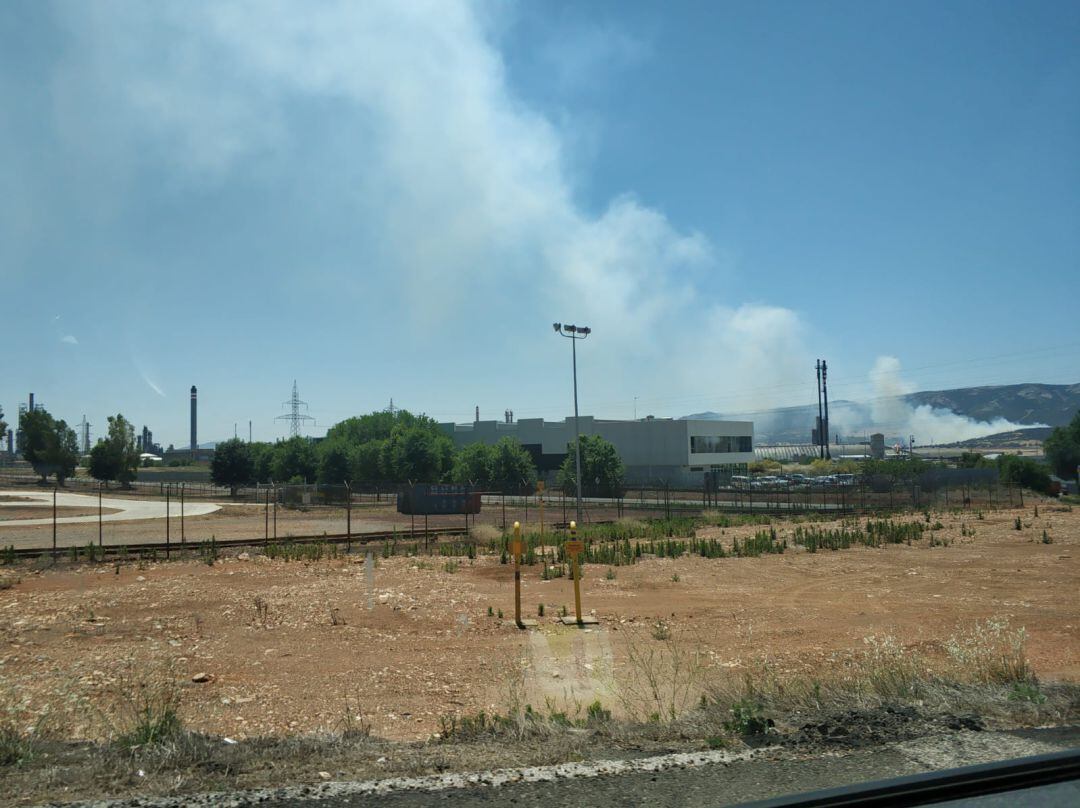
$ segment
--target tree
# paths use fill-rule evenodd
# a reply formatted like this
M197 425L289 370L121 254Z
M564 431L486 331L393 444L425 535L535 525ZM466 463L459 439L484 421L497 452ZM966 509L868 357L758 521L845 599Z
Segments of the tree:
M139 454L135 438L134 426L121 414L108 417L108 442L116 458L116 479L125 487L130 487L130 483L136 479L139 466Z
M58 484L62 486L67 478L73 475L78 457L77 437L74 431L68 427L64 420L57 420L43 408L20 413L19 428L23 435L23 456L32 466L44 483L49 475L55 475Z
M622 495L624 488L624 465L613 444L598 436L581 436L582 496L617 497ZM576 475L574 442L568 443L568 454L557 474L557 485L568 495L576 494Z
M492 447L479 443L474 443L466 446L456 453L450 476L452 481L458 484L471 484L487 490L492 484Z
M315 481L317 473L317 459L313 445L306 437L296 436L277 444L274 448L274 455L271 465L273 479L277 481L294 481L309 483Z
M116 479L118 470L116 460L107 443L104 439L100 439L90 451L89 472L94 479L106 482L106 488L109 481Z
M340 439L353 446L376 440L387 440L396 425L412 426L418 421L418 417L405 410L391 411L379 411L361 416L348 418L336 424L327 431L326 440L330 441Z
M6 437L8 425L4 419L4 414L2 406L0 406L0 445Z
M211 464L211 480L216 485L231 487L231 496L236 497L236 491L239 486L249 484L255 480L255 465L250 444L235 438L217 444Z
M390 438L383 446L380 465L385 475L397 482L409 481L416 482L439 482L449 473L453 460L453 445L450 439L436 427L433 431L428 424L418 422L412 425L397 424L394 428Z
M351 480L350 448L347 442L341 438L332 440L325 440L318 446L318 479L320 483L337 485L341 485Z
M537 471L532 457L517 438L504 436L491 449L491 485L498 490L505 493L520 491L523 486L531 489L536 482Z
M275 448L273 444L262 442L249 443L249 452L253 466L253 480L260 483L269 483L273 475L272 465L275 454Z
M1049 495L1052 485L1046 466L1030 458L1002 454L997 459L999 478L1004 482L1016 483L1026 488Z
M126 487L136 478L139 464L139 455L135 441L134 428L121 413L114 416L109 416L107 436L99 441L91 450L89 471L93 478L102 481L116 480Z
M1044 444L1044 449L1047 460L1056 475L1063 479L1077 479L1080 483L1080 412L1079 410L1070 423L1066 426L1056 428L1047 439Z
M381 468L381 458L386 440L370 440L352 448L349 454L350 470L350 477L351 481L368 482L375 482L385 478Z

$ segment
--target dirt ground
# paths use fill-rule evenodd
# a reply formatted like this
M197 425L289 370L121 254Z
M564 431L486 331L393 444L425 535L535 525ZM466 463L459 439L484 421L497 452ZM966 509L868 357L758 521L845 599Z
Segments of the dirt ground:
M104 522L102 526L103 544L116 546L158 541L165 543L167 520L171 542L178 542L182 536L191 544L210 539L262 539L267 535L281 539L292 536L346 533L348 517L344 508L324 507L301 509L279 507L275 517L273 508L247 503L228 503L215 513L199 516L187 516L181 521L179 502L171 502L173 516L169 519L135 520ZM403 533L413 533L422 538L425 518L398 514L394 505L353 507L351 519L353 533L378 532L396 529ZM0 547L48 547L52 541L52 525L21 526L8 521L0 527ZM57 542L60 547L81 546L98 541L98 522L58 525ZM464 528L465 522L463 516L431 516L427 523L432 534L444 527ZM527 516L523 508L507 508L508 523L518 520L528 523L536 521L536 507L530 507ZM482 524L502 524L502 510L489 508L478 521ZM22 512L17 518L52 517L50 506L41 513ZM9 511L22 511L22 506L0 507L0 520ZM614 514L598 510L594 518L612 518ZM94 504L84 514L97 515L97 508ZM83 513L71 511L60 515L75 516ZM552 517L561 518L560 508Z
M0 508L0 521L28 519L51 518L53 514L53 509L51 505L38 505L11 505ZM57 506L56 513L59 518L89 515L98 515L99 509L94 507ZM115 508L101 508L101 514L109 514L119 512Z
M627 643L647 641L656 620L705 649L714 670L739 672L768 656L775 670L794 673L828 670L838 652L863 648L870 635L889 635L932 655L953 634L976 621L996 616L1028 631L1027 653L1039 678L1075 681L1080 675L1080 513L1042 502L1037 517L1033 509L987 512L984 519L942 513L936 537L948 546L906 545L809 553L800 548L757 558L645 558L630 567L587 566L582 583L583 611L597 614L599 626L581 629L556 623L561 606L573 612L573 583L565 577L542 581L540 565L522 567L522 613L540 623L529 632L513 628L513 567L492 556L450 559L436 556L378 558L370 611L362 556L307 562L271 560L257 550L210 565L197 561L46 568L44 562L0 569L0 686L36 711L47 705L70 714L67 728L76 738L101 735L103 703L125 676L161 675L182 683L182 716L188 727L235 738L332 730L363 720L377 735L398 739L424 738L440 729L439 716L505 711L510 699L569 707L599 699L614 709ZM729 542L759 527L699 530ZM777 521L778 534L790 538L793 524ZM211 681L191 682L201 672Z

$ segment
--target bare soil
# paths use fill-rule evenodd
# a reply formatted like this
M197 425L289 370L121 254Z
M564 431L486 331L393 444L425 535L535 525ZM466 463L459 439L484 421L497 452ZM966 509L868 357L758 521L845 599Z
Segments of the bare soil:
M0 508L0 521L14 521L28 519L50 518L54 515L52 505L13 505ZM58 518L92 515L96 516L99 512L98 507L57 506L55 510ZM101 514L117 513L119 509L107 508L101 508Z
M47 704L69 713L66 727L72 737L100 738L107 728L97 717L130 662L137 676L157 669L182 685L181 717L191 729L234 738L307 733L363 722L378 736L403 740L425 738L440 729L439 716L504 712L522 666L530 670L522 700L537 704L561 694L567 703L605 697L603 685L618 681L628 641L640 641L659 620L704 647L715 670L743 671L766 657L778 673L827 671L840 652L863 648L868 635L888 635L933 657L953 634L979 620L997 616L1027 630L1027 652L1036 674L1044 680L1076 680L1080 674L1080 513L1041 502L1039 510L987 512L984 519L941 513L943 528L934 534L948 546L906 545L811 553L792 547L785 554L750 558L646 558L629 567L587 566L581 588L585 612L596 612L601 625L584 630L555 623L561 606L573 612L573 585L566 577L542 581L540 565L522 567L522 612L540 622L530 633L513 628L513 567L485 554L476 559L429 557L380 559L375 570L374 608L369 611L362 556L307 562L270 560L255 550L208 565L199 561L45 568L42 564L0 569L10 588L0 590L0 684L38 710ZM751 535L758 527L701 530L726 541ZM778 534L789 538L794 525L777 521ZM198 673L209 674L204 684L190 681Z

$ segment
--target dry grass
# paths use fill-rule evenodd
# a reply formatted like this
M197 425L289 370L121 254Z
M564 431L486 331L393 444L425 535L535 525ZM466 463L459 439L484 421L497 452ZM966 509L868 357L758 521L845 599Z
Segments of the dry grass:
M427 742L395 743L372 738L362 710L363 693L345 697L338 727L315 735L230 741L184 731L174 720L180 697L176 679L166 667L142 673L134 663L113 681L102 713L112 740L104 743L62 743L45 725L56 726L49 716L38 716L33 726L31 705L9 702L0 716L0 790L31 802L53 797L62 785L65 799L131 795L172 794L314 782L324 770L336 779L428 774L454 770L545 764L626 754L624 750L653 751L737 745L754 736L767 736L770 743L828 743L844 742L850 734L880 742L923 734L966 721L986 725L1040 725L1075 721L1080 713L1080 686L1039 684L1026 664L1023 632L995 619L973 625L947 642L945 654L930 658L887 637L869 637L861 650L836 656L825 675L814 679L780 673L765 659L739 672L711 667L695 638L673 632L659 641L643 626L628 643L627 660L612 683L626 717L616 720L600 702L556 710L554 704L538 711L525 703L525 660L507 657L502 663L505 714L447 718L443 735ZM0 680L0 693L12 695Z
M474 541L480 544L486 544L491 542L500 540L503 535L502 531L492 525L482 524L470 526L470 535Z

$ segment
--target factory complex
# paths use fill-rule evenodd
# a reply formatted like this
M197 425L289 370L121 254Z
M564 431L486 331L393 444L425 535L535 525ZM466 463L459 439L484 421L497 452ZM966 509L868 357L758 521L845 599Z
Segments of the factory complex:
M679 487L700 487L706 472L715 472L720 480L747 473L748 464L754 460L753 423L748 421L690 420L646 418L637 420L605 420L583 415L578 419L578 430L582 436L599 436L613 444L625 466L625 481L632 485L666 484ZM439 425L459 448L474 443L493 444L505 436L516 438L532 456L541 476L551 478L567 456L569 446L575 439L575 418L568 417L561 421L546 421L540 418L498 421L477 421L462 424L444 423Z

